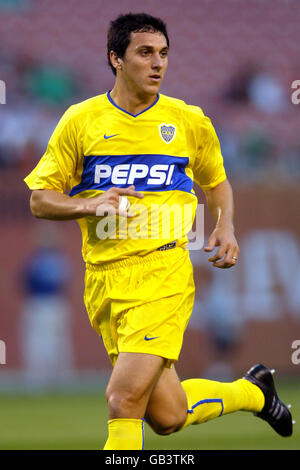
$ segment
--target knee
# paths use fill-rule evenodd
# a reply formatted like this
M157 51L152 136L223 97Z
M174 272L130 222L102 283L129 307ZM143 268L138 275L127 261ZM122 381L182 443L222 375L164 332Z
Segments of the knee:
M148 423L154 432L160 435L169 435L180 430L184 426L186 419L187 415L185 411L181 413L175 413L167 416L162 414L159 418L154 419L150 417L146 417L147 424Z
M119 418L127 418L131 416L132 412L135 412L138 402L137 398L133 392L129 391L125 392L121 390L109 390L109 388L106 392L106 399L108 404L109 414L110 419Z

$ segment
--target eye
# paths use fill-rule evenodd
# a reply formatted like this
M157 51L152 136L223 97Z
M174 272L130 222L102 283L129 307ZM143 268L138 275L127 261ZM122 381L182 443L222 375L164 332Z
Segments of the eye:
M165 58L166 56L167 58L168 52L168 51L161 51L161 55L160 53L161 57Z

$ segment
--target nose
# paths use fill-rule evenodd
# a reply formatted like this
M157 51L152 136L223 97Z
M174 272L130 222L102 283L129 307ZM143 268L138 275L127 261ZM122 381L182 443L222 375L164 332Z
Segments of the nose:
M154 55L153 53L152 68L152 69L159 70L162 68L163 64L163 60L160 55L159 53L155 53Z

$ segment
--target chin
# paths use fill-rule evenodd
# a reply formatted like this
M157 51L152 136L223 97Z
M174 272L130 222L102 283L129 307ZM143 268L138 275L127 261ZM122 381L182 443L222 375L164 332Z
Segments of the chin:
M149 95L157 95L159 91L160 85L153 85L155 86L151 85L153 86L149 86L145 88L144 89L145 93L147 93Z

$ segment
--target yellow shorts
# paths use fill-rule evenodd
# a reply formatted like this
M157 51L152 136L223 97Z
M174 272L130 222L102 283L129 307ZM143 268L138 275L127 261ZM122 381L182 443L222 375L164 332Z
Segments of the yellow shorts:
M167 359L168 366L178 360L183 340L183 335L188 323L193 307L195 290L193 276L193 270L188 250L178 247L165 251L156 251L144 256L134 256L128 259L103 265L87 265L85 277L85 288L84 299L91 324L98 334L102 336L105 347L113 366L120 352L131 352L158 355Z

